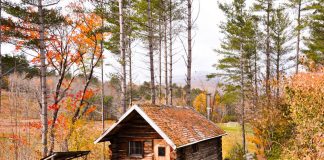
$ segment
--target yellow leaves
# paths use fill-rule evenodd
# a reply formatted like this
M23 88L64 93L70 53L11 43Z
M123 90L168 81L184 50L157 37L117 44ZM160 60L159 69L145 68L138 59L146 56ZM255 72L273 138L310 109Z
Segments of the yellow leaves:
M204 93L200 93L195 99L193 102L193 105L196 110L201 113L206 113L206 94Z

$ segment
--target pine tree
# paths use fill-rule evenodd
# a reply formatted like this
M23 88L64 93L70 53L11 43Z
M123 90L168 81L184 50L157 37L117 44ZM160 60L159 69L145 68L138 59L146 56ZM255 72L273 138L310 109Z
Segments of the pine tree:
M297 20L296 18L297 24L296 28L297 34L296 51L296 75L299 71L299 64L300 50L301 36L302 24L301 13L303 8L302 7L303 0L290 0L288 5L293 8L296 9L297 9Z
M290 33L289 30L289 26L291 23L287 13L285 13L285 8L280 7L274 11L274 15L272 18L271 32L271 36L273 41L273 53L274 51L273 59L275 64L276 82L276 94L277 103L279 100L280 88L281 82L281 78L285 73L285 72L288 68L289 61L290 61L294 58L291 56L289 56L289 54L292 49L289 45L288 43L291 39Z
M311 11L310 18L309 26L310 30L310 35L306 42L307 49L303 52L306 54L307 58L314 62L317 65L324 65L324 38L324 31L323 33L324 27L324 11L323 6L324 0L314 0L310 5L305 8L310 11Z
M242 136L242 146L246 152L245 129L245 105L248 101L248 97L252 94L253 88L252 86L253 82L253 64L256 53L256 48L257 46L255 40L256 34L256 30L254 27L254 17L248 14L245 8L245 0L235 0L230 4L220 4L219 7L225 14L227 21L221 25L221 29L225 36L223 43L222 41L221 49L216 51L223 57L216 66L223 73L219 73L223 78L227 86L226 88L233 88L234 90L233 95L237 95L239 93L241 112Z
M273 0L257 0L255 4L254 5L255 10L258 11L265 12L265 16L262 16L263 21L265 24L265 37L266 35L265 48L266 62L265 87L267 99L267 103L269 104L270 103L271 93L271 87L270 83L271 75L271 39L270 32L271 22L271 18L273 10Z
M45 30L54 25L59 23L63 21L62 15L61 17L56 10L46 10L45 7L58 3L58 1L48 1L46 5L42 0L34 1L29 1L27 0L23 2L24 4L17 4L6 2L3 6L5 10L9 15L18 19L18 22L14 22L10 19L4 19L5 25L13 29L8 32L6 32L7 36L15 37L15 39L23 40L24 42L22 45L29 49L34 50L40 53L41 71L41 79L40 77L41 85L41 111L42 133L42 144L43 146L42 155L46 156L48 151L47 146L48 119L47 116L47 95L46 76L47 72L46 65L46 39ZM40 38L36 37L30 38L28 33L36 31ZM28 9L25 4L29 5L30 6L34 6L38 8L37 12ZM27 24L36 26L35 28L31 27L23 27ZM14 28L18 28L21 30L14 30Z

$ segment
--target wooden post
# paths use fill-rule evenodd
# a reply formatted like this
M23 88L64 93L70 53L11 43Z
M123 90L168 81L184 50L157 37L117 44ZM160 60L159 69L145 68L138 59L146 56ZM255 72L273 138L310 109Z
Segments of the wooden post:
M211 109L210 104L211 94L210 93L206 93L206 100L207 114L207 119L210 120L210 115Z

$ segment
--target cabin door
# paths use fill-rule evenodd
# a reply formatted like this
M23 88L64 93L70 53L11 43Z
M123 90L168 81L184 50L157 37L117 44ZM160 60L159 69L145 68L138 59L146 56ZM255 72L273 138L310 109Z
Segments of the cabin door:
M154 142L154 160L170 160L170 146L162 139L154 139L153 144Z

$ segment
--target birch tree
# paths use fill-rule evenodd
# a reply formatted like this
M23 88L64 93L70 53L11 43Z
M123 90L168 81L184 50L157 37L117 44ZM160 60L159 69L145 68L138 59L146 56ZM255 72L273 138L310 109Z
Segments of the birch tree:
M126 99L127 95L126 97L126 57L125 52L124 27L123 9L123 0L120 0L118 1L119 5L119 25L120 29L119 50L120 54L121 58L120 57L120 62L122 66L122 74L121 78L122 84L122 104L123 110L125 114L127 108Z

